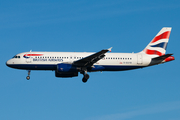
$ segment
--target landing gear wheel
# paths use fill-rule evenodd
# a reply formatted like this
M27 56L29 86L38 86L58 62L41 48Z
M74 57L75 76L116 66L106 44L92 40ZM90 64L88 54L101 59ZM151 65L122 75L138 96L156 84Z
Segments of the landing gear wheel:
M28 81L30 78L30 72L32 71L28 70L28 76L26 78Z
M84 78L83 77L82 82L86 83L87 81L88 80Z
M84 76L82 80L85 84L89 78L89 75L88 74L84 74Z
M26 79L29 80L30 78L30 76L27 76Z

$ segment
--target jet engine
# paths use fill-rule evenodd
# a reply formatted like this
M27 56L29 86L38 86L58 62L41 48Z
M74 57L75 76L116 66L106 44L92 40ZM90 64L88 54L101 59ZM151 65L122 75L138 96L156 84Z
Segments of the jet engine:
M71 64L61 63L62 64L57 64L57 70L55 72L55 76L58 77L74 77L78 76L78 68L75 66Z

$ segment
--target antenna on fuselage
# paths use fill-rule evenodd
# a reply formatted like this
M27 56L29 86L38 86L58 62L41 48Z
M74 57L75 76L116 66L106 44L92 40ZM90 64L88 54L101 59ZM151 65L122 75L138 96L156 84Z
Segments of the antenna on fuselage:
M32 50L29 51L32 52Z

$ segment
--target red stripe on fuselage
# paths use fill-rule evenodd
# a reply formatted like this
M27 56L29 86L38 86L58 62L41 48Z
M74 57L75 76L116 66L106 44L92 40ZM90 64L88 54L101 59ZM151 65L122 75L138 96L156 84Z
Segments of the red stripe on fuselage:
M170 33L170 31L167 31L163 33L162 34L157 36L153 39L151 43L153 43L161 39L169 39Z
M44 54L26 54L23 56L42 56Z

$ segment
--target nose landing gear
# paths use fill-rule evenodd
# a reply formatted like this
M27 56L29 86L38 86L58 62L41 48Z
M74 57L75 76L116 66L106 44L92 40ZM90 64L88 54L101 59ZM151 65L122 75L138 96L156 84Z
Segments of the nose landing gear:
M26 78L28 81L30 78L30 72L32 71L28 70L28 76Z

